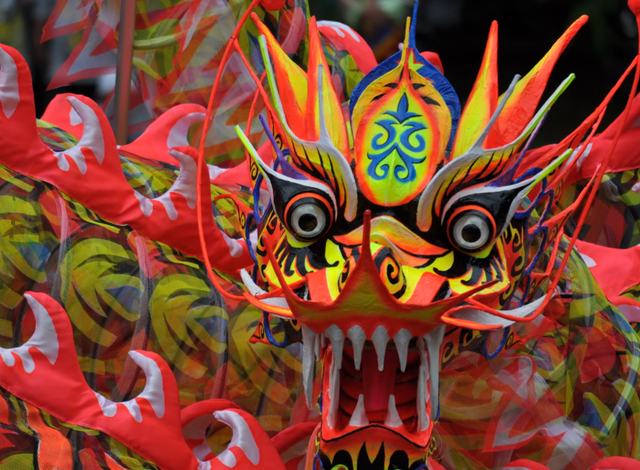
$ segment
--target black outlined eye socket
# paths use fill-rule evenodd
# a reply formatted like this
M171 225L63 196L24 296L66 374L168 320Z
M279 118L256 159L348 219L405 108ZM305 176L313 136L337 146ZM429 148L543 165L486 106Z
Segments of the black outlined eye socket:
M467 253L477 253L482 251L488 247L494 240L496 233L496 225L493 216L484 208L477 206L467 206L456 209L449 219L448 226L448 236L451 243L460 250Z
M326 234L332 224L334 216L334 212L329 202L316 193L305 193L297 196L290 201L285 209L284 214L287 228L294 236L300 240L308 241L317 239Z

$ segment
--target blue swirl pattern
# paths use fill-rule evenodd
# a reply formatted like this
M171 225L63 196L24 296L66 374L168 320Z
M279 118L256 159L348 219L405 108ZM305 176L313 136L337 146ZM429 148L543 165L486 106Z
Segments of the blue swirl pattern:
M387 178L390 170L390 164L385 161L396 152L400 159L394 163L393 174L400 183L408 183L414 181L417 176L415 166L425 161L427 155L420 157L415 157L409 154L419 154L425 152L427 144L425 138L420 131L424 131L428 127L420 119L421 115L408 111L408 99L405 93L400 100L396 111L388 111L383 114L392 118L374 122L385 130L372 138L371 147L374 152L366 154L371 161L367 169L367 174L372 178L379 181ZM412 137L415 145L411 142Z

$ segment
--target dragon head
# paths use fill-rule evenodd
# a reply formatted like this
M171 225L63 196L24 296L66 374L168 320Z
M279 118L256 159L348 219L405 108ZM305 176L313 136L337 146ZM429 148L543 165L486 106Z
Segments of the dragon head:
M319 403L323 418L307 461L307 468L368 468L370 446L383 468L419 468L425 464L434 425L439 416L438 387L443 338L448 325L473 330L504 329L517 322L533 320L546 305L556 289L550 279L563 225L575 206L560 211L555 206L568 172L578 156L576 136L532 160L526 150L548 110L573 79L570 75L537 111L539 102L556 59L587 18L578 19L528 75L515 78L507 91L498 97L497 72L497 23L492 26L481 69L464 111L452 86L440 71L419 53L415 44L415 22L408 18L403 49L364 75L345 104L338 97L314 17L309 28L309 59L306 71L292 61L266 27L257 21L271 98L266 119L260 117L273 147L272 159L256 151L239 127L238 134L246 146L255 197L255 236L246 236L256 262L253 272L242 271L248 301L270 314L300 322L304 339L303 377L308 406L313 404L316 357L323 364Z

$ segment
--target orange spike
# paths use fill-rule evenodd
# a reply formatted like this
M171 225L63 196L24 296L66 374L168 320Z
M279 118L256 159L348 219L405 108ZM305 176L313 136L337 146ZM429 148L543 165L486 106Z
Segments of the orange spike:
M411 23L411 18L407 18L405 29L405 37L402 50L401 62L402 66L402 78L407 81L411 81L410 74L410 67L409 60L410 56L413 57L413 50L409 47L409 43Z
M307 71L307 103L306 107L307 133L307 140L318 140L320 131L319 124L319 98L318 79L319 67L321 64L323 72L322 86L324 117L327 129L332 141L346 158L350 155L345 122L340 102L333 86L331 78L331 70L327 63L315 17L311 17L309 24L309 59Z
M306 107L307 129L307 139L313 140L317 140L319 136L319 122L317 118L318 110L318 66L322 65L324 74L329 72L322 48L322 44L317 27L317 22L314 15L309 22L309 58L307 70L307 102Z
M298 65L294 63L282 49L277 40L270 31L266 25L264 25L257 15L253 13L252 18L258 29L260 35L264 35L273 64L275 74L275 78L278 88L284 112L292 130L298 137L306 138L305 130L307 97L307 73L302 70Z
M548 53L544 57L524 78L520 80L497 120L490 131L484 145L487 149L500 147L514 141L521 133L533 117L550 75L559 57L578 31L588 20L588 16L582 16L570 26L560 39L556 42Z
M463 154L473 145L489 122L497 106L498 98L498 70L497 66L498 38L498 23L494 21L491 27L481 67L466 105L461 116L458 133L456 137L451 155L454 158Z
M400 63L407 64L408 54L410 50L409 43L411 23L411 18L407 17L405 25L405 35L402 48L401 61L400 59ZM406 70L406 65L405 68Z

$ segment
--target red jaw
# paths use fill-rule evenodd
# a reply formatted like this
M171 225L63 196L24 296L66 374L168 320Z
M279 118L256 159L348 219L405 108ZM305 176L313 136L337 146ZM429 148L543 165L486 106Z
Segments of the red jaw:
M346 346L343 358L343 366L340 379L340 390L339 421L345 421L347 425L349 420L353 415L359 398L363 394L363 403L369 423L384 424L386 420L396 425L400 422L395 419L395 415L389 413L390 399L393 395L392 401L398 416L406 429L413 432L417 431L417 382L419 374L420 359L417 349L409 352L405 372L401 371L398 355L393 350L389 350L384 359L384 369L380 371L378 365L378 358L375 349L370 345L365 344L362 357L362 365L360 370L356 369L353 359L353 349ZM391 421L387 420L388 415Z
M441 329L425 337L411 337L407 330L391 339L385 338L386 330L380 326L371 338L355 335L351 330L344 339L337 327L327 331L329 343L325 349L322 392L322 441L331 441L360 432L372 433L377 437L381 432L390 433L420 448L426 448L430 441L434 421L437 408L437 386L440 357Z

